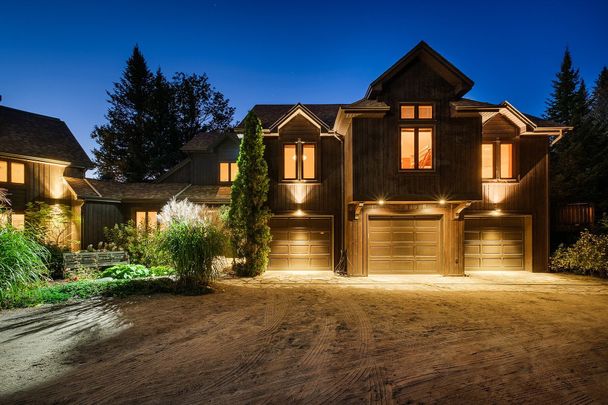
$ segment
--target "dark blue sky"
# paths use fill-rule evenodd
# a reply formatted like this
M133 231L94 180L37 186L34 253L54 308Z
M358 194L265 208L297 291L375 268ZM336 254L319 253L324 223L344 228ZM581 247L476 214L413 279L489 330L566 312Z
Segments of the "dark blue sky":
M169 75L176 71L207 73L212 83L229 98L237 110L238 121L254 103L328 103L351 102L362 97L368 84L422 39L428 43L476 82L468 97L493 102L508 100L521 110L538 115L544 112L544 103L566 46L570 47L575 62L590 87L603 66L608 64L608 2L599 0L570 2L553 1L539 2L396 1L336 2L332 1L272 2L256 1L238 2L174 1L150 1L126 5L127 1L74 2L56 1L6 1L0 9L0 90L3 105L58 117L65 120L88 152L95 145L89 137L93 126L103 122L107 107L105 91L118 79L134 44L139 44L152 69L160 67Z

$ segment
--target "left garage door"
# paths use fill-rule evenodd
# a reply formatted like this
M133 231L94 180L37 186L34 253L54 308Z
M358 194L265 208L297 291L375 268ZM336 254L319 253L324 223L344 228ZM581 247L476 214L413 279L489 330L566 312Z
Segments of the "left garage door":
M270 222L272 237L271 248L268 270L332 270L333 266L332 253L332 243L333 239L332 228L332 219L327 217L273 217Z

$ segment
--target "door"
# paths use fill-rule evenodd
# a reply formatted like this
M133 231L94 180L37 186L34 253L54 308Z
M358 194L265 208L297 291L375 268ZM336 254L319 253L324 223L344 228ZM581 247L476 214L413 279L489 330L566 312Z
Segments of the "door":
M333 243L332 224L332 218L324 217L273 217L270 222L272 238L268 270L333 270L332 248Z
M440 220L436 218L412 217L370 217L368 223L368 235L367 252L368 274L400 274L435 273L439 272L440 254Z
M465 270L525 270L525 245L524 241L525 227L524 217L507 217L503 218L465 218L465 240L464 244Z

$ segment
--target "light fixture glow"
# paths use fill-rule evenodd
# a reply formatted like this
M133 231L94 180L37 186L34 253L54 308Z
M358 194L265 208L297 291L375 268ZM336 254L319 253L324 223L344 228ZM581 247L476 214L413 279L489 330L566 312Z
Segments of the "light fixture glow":
M446 204L446 200L444 199L440 199L439 202L440 205L444 205Z
M384 205L385 202L384 199L379 199L378 201L378 205Z
M304 214L304 212L300 209L298 209L295 211L295 215L298 216L303 216Z
M496 208L492 211L491 215L495 216L499 216L503 213L502 212L500 208Z

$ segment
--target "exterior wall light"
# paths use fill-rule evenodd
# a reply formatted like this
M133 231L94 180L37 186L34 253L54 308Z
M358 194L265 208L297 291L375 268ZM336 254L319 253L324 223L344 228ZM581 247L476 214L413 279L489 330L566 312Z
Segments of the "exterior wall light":
M300 209L298 209L295 211L295 215L298 216L303 216L304 214L304 212Z
M502 210L499 208L495 208L491 213L491 215L496 216L500 216L502 214Z
M380 199L377 201L378 205L382 205L380 206L384 205L385 201L384 199Z
M444 205L446 204L446 200L445 199L441 199L438 201L440 205Z

